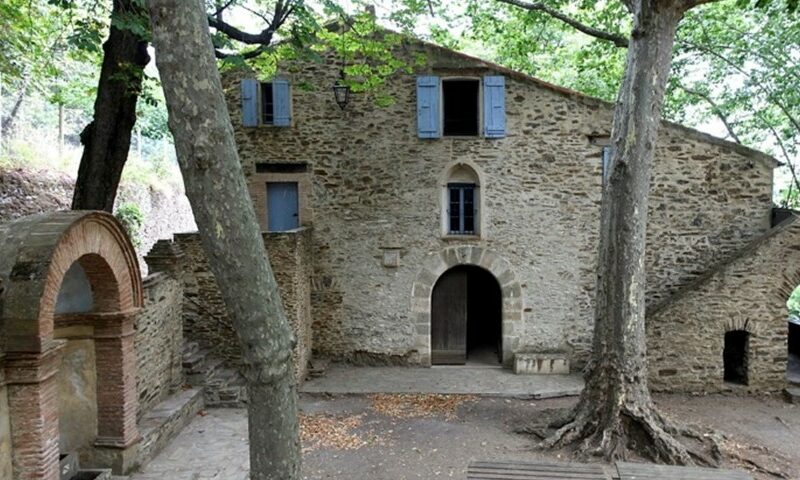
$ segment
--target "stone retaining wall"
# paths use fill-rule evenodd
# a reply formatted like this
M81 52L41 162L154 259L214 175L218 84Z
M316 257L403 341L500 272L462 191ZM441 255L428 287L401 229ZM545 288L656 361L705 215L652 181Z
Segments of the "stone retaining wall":
M211 272L198 233L175 234L175 241L186 256L186 272L184 276L184 335L188 340L195 341L231 366L241 366L241 351L234 331L227 314L217 283ZM264 233L263 237L273 271L277 280L285 310L296 337L296 343L293 356L296 378L302 382L312 350L310 289L311 259L311 229L302 228L291 232L273 233Z
M686 287L663 305L648 313L647 322L648 348L651 387L655 390L672 391L714 392L737 388L723 382L723 350L725 333L732 330L744 330L750 332L749 339L748 386L739 388L752 391L778 391L786 386L787 338L787 298L800 282L800 222L791 219L751 244L733 259L720 264L695 283Z
M183 285L180 279L160 272L148 276L144 281L144 306L137 316L135 345L137 360L137 389L139 397L139 418L169 395L180 388L184 379L182 367L183 333L182 322Z

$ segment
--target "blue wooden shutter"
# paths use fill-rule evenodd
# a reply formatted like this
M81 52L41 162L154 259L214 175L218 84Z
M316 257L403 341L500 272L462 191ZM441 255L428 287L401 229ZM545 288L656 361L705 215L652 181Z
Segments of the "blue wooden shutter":
M440 104L439 97L440 93L439 82L439 77L435 76L419 76L417 79L417 118L418 134L419 138L438 138L441 136L440 129Z
M486 76L483 81L484 89L483 93L484 97L484 135L488 138L501 138L506 136L505 101L505 80L503 76Z
M290 126L291 122L290 95L289 81L277 79L272 81L273 97L274 125L286 127Z
M259 122L258 94L259 82L254 79L243 79L240 86L241 90L242 125L245 127L254 127L258 126Z

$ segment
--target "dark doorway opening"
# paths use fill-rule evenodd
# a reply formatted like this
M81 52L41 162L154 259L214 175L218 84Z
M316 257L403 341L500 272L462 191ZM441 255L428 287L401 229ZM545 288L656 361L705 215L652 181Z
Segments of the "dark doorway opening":
M725 333L723 354L724 370L724 381L726 382L744 385L748 385L749 336L749 332L742 330L734 330Z
M447 80L442 82L443 96L443 132L445 136L477 136L479 132L479 93L480 81L471 79Z
M453 365L472 363L499 365L502 358L501 332L502 316L502 298L500 286L492 274L478 266L456 266L443 274L434 286L432 295L431 332L432 364Z

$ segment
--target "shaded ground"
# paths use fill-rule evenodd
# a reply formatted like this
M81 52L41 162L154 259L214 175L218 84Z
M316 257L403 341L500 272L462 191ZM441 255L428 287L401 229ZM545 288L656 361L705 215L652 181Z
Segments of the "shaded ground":
M473 460L565 460L564 452L532 452L534 437L515 433L515 429L553 409L569 407L575 398L530 400L452 396L319 396L304 394L301 399L304 430L304 479L384 479L389 480L447 478L465 478L466 465ZM657 400L661 407L675 417L711 426L727 434L726 446L770 469L781 470L785 478L800 479L800 408L769 397L658 395ZM140 474L133 475L132 480L175 479L247 479L246 414L245 410L209 410L205 416L200 416ZM756 478L781 478L757 472Z

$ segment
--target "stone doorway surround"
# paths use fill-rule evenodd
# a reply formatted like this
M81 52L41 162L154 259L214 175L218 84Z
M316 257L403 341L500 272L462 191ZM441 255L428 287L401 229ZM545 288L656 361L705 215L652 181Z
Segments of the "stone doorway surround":
M96 356L97 394L97 435L94 447L98 458L118 468L139 440L137 425L136 358L134 348L134 323L136 314L143 304L141 277L135 252L125 232L113 216L105 212L69 211L25 217L0 227L0 325L4 326L4 362L11 426L11 443L14 478L18 480L57 480L59 476L59 422L57 377L64 340L54 338L54 329L75 326L91 326ZM93 308L86 313L55 315L55 304L66 272L75 261L81 264L90 283L93 297Z
M411 313L415 328L414 342L419 365L431 366L431 300L433 287L441 275L452 267L463 265L472 265L480 267L491 273L500 285L502 294L502 362L505 367L510 367L513 362L513 355L519 346L522 329L523 307L521 286L509 262L497 254L483 247L466 245L450 247L428 255L423 261L423 266L413 281Z

